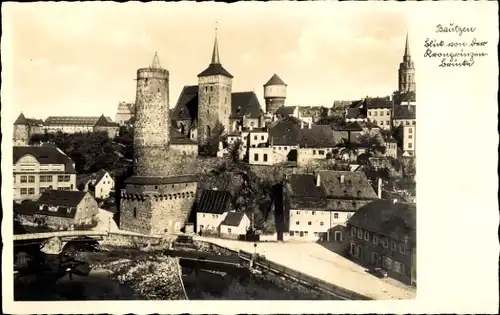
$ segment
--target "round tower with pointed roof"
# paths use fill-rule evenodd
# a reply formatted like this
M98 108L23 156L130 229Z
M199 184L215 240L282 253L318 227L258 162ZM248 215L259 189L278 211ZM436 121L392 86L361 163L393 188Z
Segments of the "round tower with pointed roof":
M142 68L137 70L137 79L134 132L134 173L139 176L153 176L158 175L158 172L166 172L166 169L158 169L158 160L165 160L169 142L170 123L169 118L169 71L161 67L157 53L155 53L151 66L147 68Z
M217 28L216 32L211 62L209 66L202 72L198 76L198 139L200 143L204 143L207 138L211 136L217 123L221 123L224 128L225 132L230 132L230 127L232 84L232 80L233 76L223 67L220 61L218 45Z
M22 112L18 117L14 123L13 138L13 145L16 146L27 146L29 141L30 133L30 128L28 120L26 118Z
M270 114L274 114L278 108L283 107L285 103L287 86L280 77L275 73L264 86L264 97L266 104L266 112Z

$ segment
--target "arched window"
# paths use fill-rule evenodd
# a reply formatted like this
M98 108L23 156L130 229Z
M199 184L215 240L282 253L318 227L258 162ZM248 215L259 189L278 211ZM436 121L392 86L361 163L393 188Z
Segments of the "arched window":
M206 133L207 137L210 137L211 135L211 128L212 127L208 126L206 128Z
M133 209L133 217L136 218L137 218L137 209L135 206Z

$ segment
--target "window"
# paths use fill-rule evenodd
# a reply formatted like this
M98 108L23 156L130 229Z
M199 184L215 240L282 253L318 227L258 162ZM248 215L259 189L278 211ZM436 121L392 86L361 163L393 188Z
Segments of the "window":
M397 245L395 241L393 240L391 240L391 250L396 251L397 249Z
M308 225L312 225L312 222L310 221L308 221Z
M373 244L378 244L378 236L377 235L373 235Z
M384 237L383 242L383 247L388 248L388 246L389 242L387 237Z
M27 188L21 188L20 193L21 191L21 195L27 195Z
M70 176L68 175L59 175L57 180L59 181L57 182L69 182L70 180Z
M316 150L313 150L313 155L316 155Z
M337 219L338 219L339 216L338 213L334 213L334 218Z
M412 143L408 143L408 148L412 148Z
M400 269L401 264L399 262L395 261L394 262L394 271L398 273L402 272L401 271L401 267Z
M382 122L381 120L379 124L382 126L384 124L383 120Z
M351 236L356 236L356 227L351 227Z
M318 153L320 155L324 155L325 154L324 150L319 150Z
M374 111L374 116L377 116L378 115L378 111Z
M386 122L386 125L389 125L390 123L390 121L388 119Z
M35 181L35 176L28 176L28 182L30 183L34 183Z
M227 97L225 97L225 102L227 105Z
M412 134L413 132L413 128L408 128L409 133Z
M321 220L320 225L321 226L325 225L324 224Z
M290 231L289 234L290 236L294 236L294 231Z
M308 236L308 231L304 231L304 236Z
M358 231L357 235L358 239L362 239L363 235L363 231L360 229L358 229Z
M211 97L209 97L208 102L208 104L211 104ZM207 113L208 115L208 111L207 109Z
M228 230L228 233L231 233L231 228L226 229Z
M258 153L254 154L254 161L258 161L259 159L258 158L258 154L256 154Z
M254 140L257 140L257 136L254 136Z
M261 140L264 141L264 136L261 136Z
M399 249L400 253L405 254L405 244L403 243L399 245Z
M415 120L414 122L413 120L412 125L414 125L415 127L416 123Z
M137 218L137 209L135 206L133 209L133 217L136 218Z
M405 125L409 125L409 122L407 121L405 121Z
M315 211L312 211L312 215L315 215Z
M296 225L299 225L300 222L298 221L296 221Z
M27 176L21 176L21 183L26 183L27 181Z
M369 241L369 232L367 231L364 232L364 237L365 241Z
M304 236L304 232L302 231L301 230L299 234L301 238L302 237Z
M381 111L381 116L384 116L384 111Z
M300 215L300 211L295 212L298 214L296 215Z
M407 137L410 139L412 139L412 135L411 134Z
M263 154L263 161L266 162L267 162L267 154Z
M405 265L404 264L400 264L401 271L400 272L401 274L405 274Z
M213 89L213 86L210 86L210 90L212 93Z
M34 195L35 193L35 188L28 188L28 194L30 195Z
M284 150L288 150L288 148L286 147L284 147Z

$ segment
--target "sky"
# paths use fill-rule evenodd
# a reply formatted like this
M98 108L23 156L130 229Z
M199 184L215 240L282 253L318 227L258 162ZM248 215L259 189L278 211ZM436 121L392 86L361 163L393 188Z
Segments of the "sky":
M403 55L407 24L403 6L386 6L376 1L376 7L365 3L361 6L345 3L285 3L281 2L253 3L113 3L108 2L60 3L41 2L8 6L2 9L4 35L2 49L10 49L11 63L11 96L16 112L22 112L28 117L45 118L51 115L110 115L114 120L118 102L135 102L136 69L150 65L155 52L159 54L161 65L170 71L170 108L174 107L183 86L197 84L197 76L210 63L217 20L221 63L233 76L233 91L255 91L264 108L263 85L275 72L288 84L286 105L316 105L331 106L334 100L352 100L367 96L385 96L397 89L397 71Z

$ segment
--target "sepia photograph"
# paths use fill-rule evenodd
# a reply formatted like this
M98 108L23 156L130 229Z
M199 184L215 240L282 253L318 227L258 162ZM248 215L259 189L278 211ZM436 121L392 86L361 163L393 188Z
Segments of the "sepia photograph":
M4 196L3 208L12 206L12 217L3 217L12 223L13 300L18 302L120 300L327 300L334 301L411 300L417 299L417 118L420 105L417 86L423 79L415 55L421 52L423 44L416 41L407 10L344 5L336 11L310 13L259 4L244 9L221 3L157 3L146 4L80 3L35 3L10 7L11 65L10 116L2 118L3 142L12 142L12 202Z

